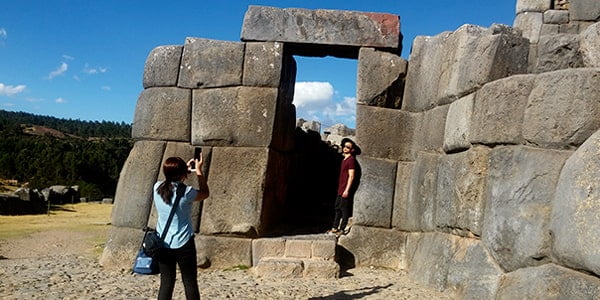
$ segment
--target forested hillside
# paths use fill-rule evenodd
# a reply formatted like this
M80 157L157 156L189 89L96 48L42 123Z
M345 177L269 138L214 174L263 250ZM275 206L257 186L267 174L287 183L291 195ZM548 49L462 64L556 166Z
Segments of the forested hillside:
M120 170L132 147L132 142L130 138L131 125L125 123L72 120L68 120L19 112L11 112L0 110L0 178L15 179L21 182L29 182L29 187L40 189L53 185L78 185L82 196L95 200L105 197L113 197Z

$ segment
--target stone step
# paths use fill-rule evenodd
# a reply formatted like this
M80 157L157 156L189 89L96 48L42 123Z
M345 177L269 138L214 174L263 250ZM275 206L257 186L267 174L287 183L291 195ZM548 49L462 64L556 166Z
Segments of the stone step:
M305 259L274 257L263 257L254 268L255 274L261 277L270 278L315 278L330 279L339 277L340 269L339 264L332 260Z

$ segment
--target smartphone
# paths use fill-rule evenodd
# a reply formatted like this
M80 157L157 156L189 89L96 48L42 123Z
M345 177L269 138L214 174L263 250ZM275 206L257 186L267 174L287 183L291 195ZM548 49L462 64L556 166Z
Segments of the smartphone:
M194 151L194 159L199 159L200 157L201 151L202 153L202 148L200 147L196 147ZM190 165L192 171L195 171L196 169L195 163L193 160Z

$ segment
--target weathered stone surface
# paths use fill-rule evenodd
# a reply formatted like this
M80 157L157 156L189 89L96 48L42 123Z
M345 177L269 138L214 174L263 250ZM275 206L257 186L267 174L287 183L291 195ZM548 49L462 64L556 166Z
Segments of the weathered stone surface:
M580 38L580 50L582 54L583 60L585 67L600 67L600 22L588 27L581 33Z
M445 125L443 148L445 152L450 152L464 150L470 148L471 146L469 139L471 124L471 115L472 117L475 94L472 93L450 104Z
M323 44L327 45L387 48L398 50L401 46L400 20L398 16L392 14L334 10L313 10L297 8L281 8L251 5L245 13L241 36L242 41L273 41L308 44Z
M333 261L311 260L306 260L302 263L304 263L304 268L303 277L306 278L331 279L338 278L340 273L340 265Z
M450 51L444 45L444 41L453 33L449 32L444 32L434 36L418 36L414 39L410 55L406 80L406 84L403 98L402 109L410 111L421 111L435 107L437 103L438 88L442 70L442 65L445 61L446 51Z
M397 109L401 108L404 89L404 81L407 70L407 61L403 59L398 55L369 48L364 47L360 49L358 60L357 83L357 103L368 105Z
M179 141L189 141L190 135L191 90L172 87L146 88L140 95L136 105L136 109L132 126L132 138L137 139L172 140Z
M283 51L283 44L275 42L267 42L263 43L253 42L246 43L244 60L243 79L242 81L244 86L277 87L279 87L281 79L284 58Z
M540 265L546 263L550 260L550 252L551 240L549 229L549 224L554 196L554 188L558 180L560 170L571 152L541 149L522 146L504 146L495 148L490 152L489 167L489 174L487 184L487 195L482 239L500 265L507 271L513 271L523 267Z
M311 258L325 260L334 260L335 256L336 240L332 239L328 240L312 240L312 253Z
M211 162L211 174L208 178L208 184L211 190L210 197L204 201L200 231L203 234L229 233L250 236L256 236L261 234L261 216L263 208L265 189L264 183L268 166L269 148L228 148L214 147Z
M286 240L282 238L263 238L252 240L252 266L256 266L262 258L267 257L283 257L285 252L285 248Z
M572 21L598 21L600 18L600 3L596 0L571 0L569 4L569 9L570 17Z
M159 171L161 161L166 142L154 141L137 141L134 145L120 173L120 179L117 185L115 196L115 203L112 210L111 220L112 226L137 228L140 229L147 225L148 219L152 205L152 186L156 181Z
M255 274L260 277L267 278L302 278L304 271L304 264L301 259L283 258L263 258L254 269Z
M565 24L569 22L569 11L567 10L553 10L555 9L551 10L544 11L543 18L544 25L545 24Z
M246 146L265 147L270 145L272 137L278 98L277 88L245 87L229 87L231 88L207 89L198 89L193 91L192 118L192 143L198 145L231 146Z
M409 214L409 192L412 175L415 163L413 162L398 162L398 166L396 174L396 180L394 194L392 217L392 228L394 228L405 231L409 231L408 228L405 224L411 217Z
M357 266L373 266L391 268L397 270L402 270L406 264L405 249L404 249L407 233L395 230L360 226L354 225L348 235L339 238L338 245L346 249L352 253L354 257L354 264Z
M196 235L195 241L197 252L198 261L204 258L208 259L211 268L227 268L235 266L252 266L252 240L250 239L229 237L223 237L200 235Z
M471 127L469 139L471 144L518 144L523 143L522 130L524 115L529 95L534 84L535 75L516 75L510 77L492 82L485 85L476 93L473 111Z
M159 171L158 180L163 180L165 179L162 167L165 160L170 157L181 157L186 161L193 157L195 147L187 143L168 142L166 146ZM192 220L192 224L194 232L198 232L202 207L203 202L193 202L191 212ZM202 169L204 176L208 177L209 172L210 160L212 151L212 147L203 147L202 149L204 163ZM148 226L155 228L158 216L157 213L156 208L153 204L148 222ZM184 183L197 189L198 187L198 178L194 175L190 174L185 180Z
M464 25L455 31L450 33L445 32L433 37L417 37L414 42L409 65L403 104L403 109L411 111L418 111L430 109L437 105L448 104L474 91L488 82L515 74L526 73L528 65L527 61L529 44L527 40L521 37L518 31L506 26L496 24L488 28L472 25Z
M360 163L362 170L362 175L359 186L354 199L353 218L354 224L376 227L391 228L391 219L395 180L395 176L397 169L397 165L396 161L364 157L360 157Z
M408 274L410 278L442 292L447 287L448 272L451 264L451 260L455 252L456 244L460 238L456 236L439 233L423 233L418 235L411 235L410 238L416 240L410 242L415 244L415 248L412 256Z
M600 175L600 164L598 160L598 154L600 150L600 130L587 140L566 162L563 168L558 182L552 211L551 228L554 237L553 246L553 251L560 263L578 269L584 269L600 275L600 238L598 234L600 227L598 220L598 212L600 208L600 183L598 179Z
M310 258L312 254L312 240L300 240L292 239L286 241L285 246L285 252L283 256L291 258Z
M517 0L516 5L516 13L518 14L524 12L543 12L550 9L551 7L551 1L545 0Z
M456 295L456 299L494 299L497 290L500 284L503 272L501 268L496 263L493 258L488 252L482 242L478 240L462 238L457 241L455 250L449 265L446 289L454 291Z
M536 64L534 70L535 73L541 73L570 68L580 68L584 66L582 56L580 52L579 41L579 35L571 34L551 34L541 36L537 45L538 53Z
M357 138L361 143L361 147L363 154L371 157L388 159L406 161L411 161L415 160L414 145L416 143L415 136L415 130L421 126L422 117L422 113L413 113L405 111L375 107L363 105L357 105Z
M415 131L415 136L420 138L415 139L414 148L414 154L420 151L443 152L443 147L445 130L445 126L449 105L443 105L423 112L423 121L419 123L422 125Z
M580 145L600 127L600 102L597 97L600 93L600 69L570 69L541 74L536 78L535 85L530 94L527 107L525 111L523 125L523 137L529 142L546 148L568 148Z
M539 12L525 12L517 14L514 21L513 27L520 29L523 33L523 37L524 37L530 40L530 42L536 44L539 39L543 22L543 13Z
M413 172L409 190L408 202L406 207L407 215L404 227L410 231L433 231L435 228L435 206L437 182L438 164L440 155L420 152L417 157Z
M560 26L557 24L543 24L540 33L540 37L548 35L553 35L558 34L560 30Z
M436 208L436 226L445 232L466 237L481 236L485 204L486 184L488 169L488 162L489 148L477 146L467 151L440 157L437 179Z
M136 228L132 228L112 226L110 230L108 238L106 242L101 256L99 262L103 268L115 270L124 268L125 266L130 267L142 242L142 240L144 233L141 229Z
M442 63L437 96L438 105L450 103L480 88L485 83L516 74L526 73L528 65L527 59L529 43L526 39L522 38L520 33L505 25L495 24L488 28L468 24L460 27L444 40L445 56Z
M144 69L143 80L143 87L145 88L167 86L176 87L180 68L180 64L183 48L183 46L174 46L161 46L157 47L150 52L146 60Z
M242 72L244 60L244 43L215 40L187 37L184 45L178 82L178 87L191 88L199 88L218 87L238 85L242 84Z
M505 275L498 290L495 299L505 300L520 299L598 299L600 296L600 279L570 270L563 267L552 264L547 264L542 266L522 269L516 271Z

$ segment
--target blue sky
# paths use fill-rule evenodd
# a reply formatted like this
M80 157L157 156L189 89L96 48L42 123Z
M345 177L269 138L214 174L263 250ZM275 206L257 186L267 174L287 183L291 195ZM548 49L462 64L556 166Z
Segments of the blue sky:
M3 2L0 11L0 109L33 113L71 119L124 122L132 123L138 94L143 90L142 79L145 60L150 51L159 45L183 45L186 37L196 37L239 42L243 18L249 5L319 9L334 9L392 13L400 16L401 31L404 35L402 57L408 59L412 42L417 35L436 35L444 31L454 31L463 24L473 24L489 27L492 23L513 24L516 0L462 0L379 1L359 0L299 1L271 0L242 1L238 0L202 1L109 0L95 1L73 0L15 0ZM299 118L322 121L323 129L337 123L343 123L351 127L355 126L356 61L347 59L296 57L298 68L295 101Z

